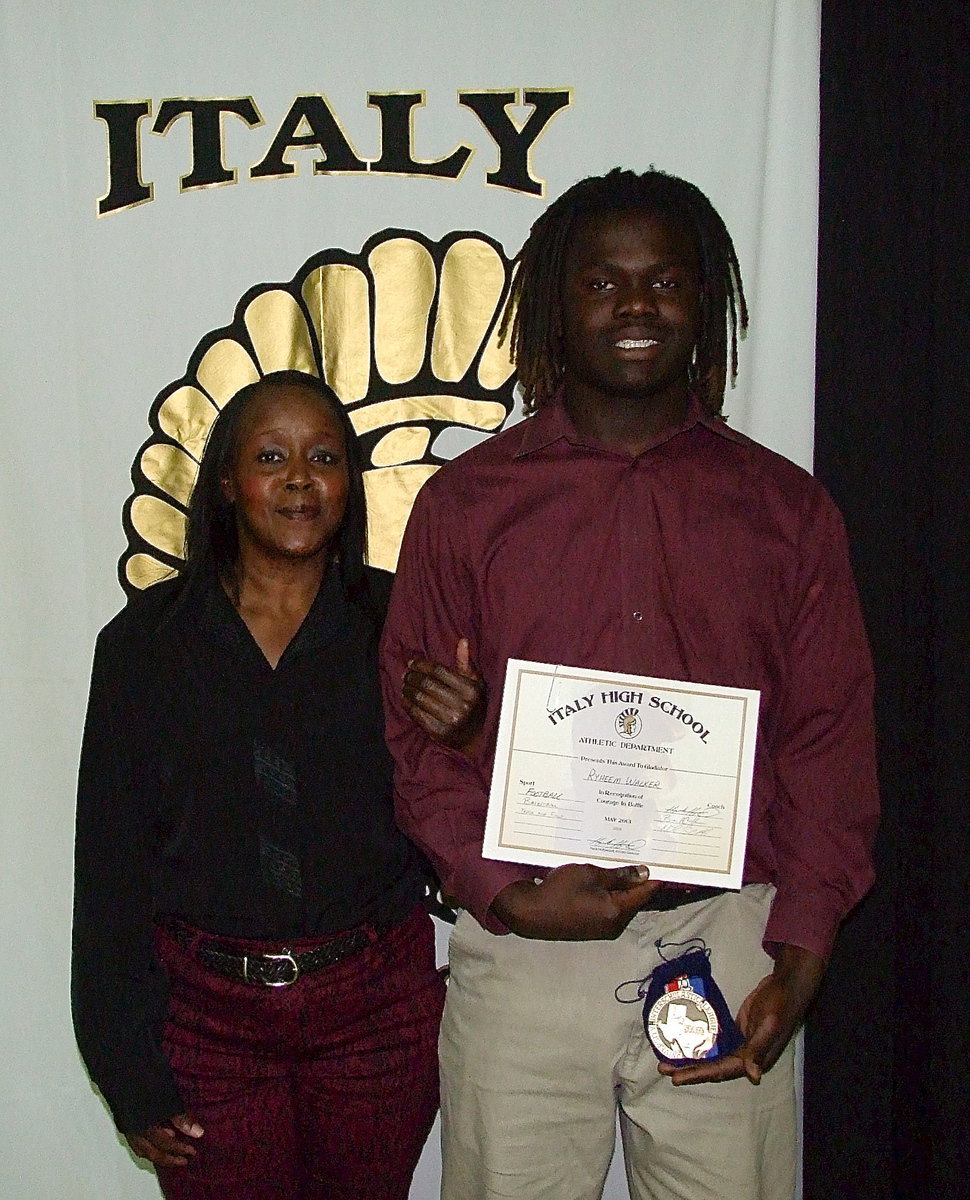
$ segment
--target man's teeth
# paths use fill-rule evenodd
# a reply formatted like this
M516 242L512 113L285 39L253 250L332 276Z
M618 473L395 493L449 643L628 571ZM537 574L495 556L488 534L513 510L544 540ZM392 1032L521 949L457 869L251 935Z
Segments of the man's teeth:
M626 349L639 349L657 345L659 343L654 339L650 338L636 339L627 338L619 341L614 344L619 348Z

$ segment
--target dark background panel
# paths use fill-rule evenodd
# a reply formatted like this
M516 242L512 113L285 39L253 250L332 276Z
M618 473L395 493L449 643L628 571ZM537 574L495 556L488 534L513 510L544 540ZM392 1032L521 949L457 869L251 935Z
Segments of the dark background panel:
M970 460L965 429L968 400L967 189L969 6L964 2L858 4L849 0L822 0L821 169L816 435L816 469L845 514L876 665L878 730L884 819L877 849L878 884L844 928L806 1035L805 1200L880 1200L969 1195L970 988L968 961L970 785L970 616L967 599L970 582Z

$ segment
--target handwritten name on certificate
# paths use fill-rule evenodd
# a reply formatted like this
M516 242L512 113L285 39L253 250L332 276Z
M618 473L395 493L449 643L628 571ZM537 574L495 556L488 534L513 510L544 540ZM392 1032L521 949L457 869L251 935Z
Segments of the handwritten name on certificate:
M561 666L512 659L508 662L483 847L484 857L551 867L577 861L608 865L647 863L655 880L736 888L741 884L751 791L760 692Z

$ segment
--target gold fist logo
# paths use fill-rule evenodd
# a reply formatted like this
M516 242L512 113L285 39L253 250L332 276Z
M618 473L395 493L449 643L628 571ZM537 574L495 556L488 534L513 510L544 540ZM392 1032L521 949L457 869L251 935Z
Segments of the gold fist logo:
M500 245L482 233L455 232L435 243L414 232L386 230L369 239L358 255L332 249L314 255L289 283L257 285L240 300L232 323L201 338L184 377L163 389L150 409L151 436L140 450L132 471L134 490L123 511L128 544L118 569L126 590L142 588L178 570L182 560L187 508L207 434L219 410L240 388L275 370L296 369L325 379L345 405L365 451L371 564L393 571L408 514L418 489L451 454L442 442L453 427L489 432L499 429L513 409L515 379L506 348L498 344L498 325L511 277L511 265Z

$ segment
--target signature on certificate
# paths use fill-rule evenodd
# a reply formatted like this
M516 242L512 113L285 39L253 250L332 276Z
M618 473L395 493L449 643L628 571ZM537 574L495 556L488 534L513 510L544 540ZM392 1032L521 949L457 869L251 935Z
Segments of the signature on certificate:
M634 855L647 844L646 839L638 839L628 840L609 838L595 838L589 844L591 850L596 850L628 853Z
M673 805L658 814L655 833L663 835L680 835L686 837L708 837L717 834L713 824L719 820L725 806L711 804L693 806Z

